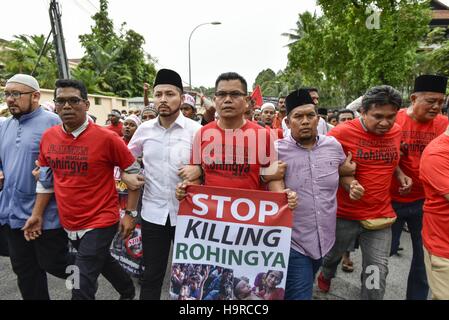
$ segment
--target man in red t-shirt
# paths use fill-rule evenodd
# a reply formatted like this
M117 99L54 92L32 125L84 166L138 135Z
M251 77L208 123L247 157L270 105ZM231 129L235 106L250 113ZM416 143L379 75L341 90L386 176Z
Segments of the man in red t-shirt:
M219 120L212 122L201 128L194 139L192 157L192 164L201 165L203 172L203 181L205 185L235 188L260 190L262 183L267 183L269 191L286 192L291 209L296 206L296 193L284 188L283 171L285 171L285 164L276 160L274 146L275 136L264 128L244 118L244 114L248 106L247 82L243 77L236 73L231 72L220 75L216 82L216 91L214 100L216 109L219 115ZM185 198L186 183L177 186L177 199Z
M120 122L121 116L121 115L119 111L115 109L113 109L111 113L109 115L111 120L111 124L105 128L116 133L121 137L123 136L123 130L122 132L123 126L123 125L121 121Z
M44 134L41 141L39 161L41 166L50 167L54 177L54 191L57 201L61 223L68 234L72 244L77 250L74 264L79 272L79 286L74 286L71 299L95 299L98 275L103 274L120 294L122 299L132 299L135 294L133 282L110 253L110 246L118 228L125 239L134 229L139 191L130 191L125 215L120 221L118 197L113 174L115 165L129 173L136 173L141 169L121 138L107 130L88 121L86 116L89 106L86 88L82 82L74 80L57 80L55 92L55 107L64 125L49 128Z
M355 178L349 178L339 189L337 195L338 206L337 213L336 239L334 246L323 260L322 272L318 279L318 287L325 292L329 291L331 279L334 277L342 256L354 240L359 237L363 258L363 263L361 294L361 298L365 300L383 299L388 271L388 260L391 242L391 230L390 226L395 216L391 203L389 188L399 161L400 152L399 148L401 135L400 128L395 122L396 115L402 103L400 92L389 86L380 86L369 89L363 98L361 118L346 122L332 129L329 134L338 140L346 153L352 152L353 160L357 166ZM351 199L347 191L354 184L363 186L365 190L364 196L358 202ZM401 183L404 192L411 187L411 179L407 177L401 172L397 172L397 177ZM378 277L378 285L371 285L370 277L374 271ZM366 225L370 221L380 224L375 228Z
M422 155L420 167L420 176L425 192L424 215L422 232L422 236L424 247L424 254L425 266L429 285L432 292L432 298L440 300L449 300L449 152L449 126L444 133L429 143Z
M392 236L391 255L397 254L402 230L406 222L411 235L413 251L413 256L408 278L406 299L411 300L427 300L428 292L428 286L426 277L421 235L423 214L422 208L425 196L422 184L419 178L419 168L421 155L425 147L434 139L443 133L448 125L448 119L440 114L444 101L447 84L447 77L429 75L423 75L416 78L415 82L414 91L410 97L411 103L410 107L399 111L395 122L400 125L402 130L401 147L401 156L399 166L402 171L413 180L413 185L410 193L404 195L399 192L400 187L397 181L393 179L391 187L392 205L397 215L397 219L392 228Z
M275 118L273 122L273 128L282 130L282 122L286 116L287 115L287 111L285 103L286 98L285 96L281 96L278 100L278 113Z

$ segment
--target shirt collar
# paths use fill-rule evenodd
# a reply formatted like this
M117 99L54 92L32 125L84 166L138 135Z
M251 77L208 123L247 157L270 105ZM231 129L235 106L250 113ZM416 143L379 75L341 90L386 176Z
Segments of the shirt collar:
M22 115L18 120L20 122L22 122L32 118L38 115L43 112L43 109L39 106L37 109L30 113Z
M174 122L170 127L171 128L176 125L182 128L182 129L185 128L186 122L186 117L183 116L182 112L180 112L177 118ZM158 116L153 123L153 125L156 125L162 128L163 128L159 120L160 120L160 116Z
M365 132L368 132L368 130L364 123L362 118L360 116L359 120L361 125Z
M307 149L304 147L292 137L291 130L289 136L288 134L288 139L290 142L303 149ZM314 148L320 144L321 142L319 133L316 138L316 142L313 148Z
M87 129L89 122L88 118L86 116L86 121L77 129L75 130L70 133L75 139L79 137L79 135ZM61 126L63 131L68 134L69 134L65 129L63 123Z

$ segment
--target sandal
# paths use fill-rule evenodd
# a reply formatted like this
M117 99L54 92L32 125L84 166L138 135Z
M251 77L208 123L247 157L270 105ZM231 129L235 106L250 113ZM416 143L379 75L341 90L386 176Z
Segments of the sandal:
M342 264L342 270L345 272L350 273L354 271L353 262L350 260L346 261L348 262L343 261Z

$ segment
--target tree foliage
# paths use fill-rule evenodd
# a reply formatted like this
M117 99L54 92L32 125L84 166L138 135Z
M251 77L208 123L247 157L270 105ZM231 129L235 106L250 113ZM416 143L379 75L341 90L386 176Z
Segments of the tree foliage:
M1 73L0 77L3 81L18 73L31 74L37 65L39 55L44 47L46 39L45 35L33 35L31 36L25 35L14 36L15 39L9 42L5 42L1 45L4 47L0 52L0 60L5 66ZM58 72L56 62L56 54L52 43L50 41L42 54L41 60L35 71L34 75L39 82L41 87L46 88L52 88L58 76Z
M365 92L371 85L388 84L406 92L416 73L417 51L420 42L429 30L430 12L429 1L415 0L317 0L323 11L322 17L308 12L299 14L297 34L288 38L295 41L290 45L288 72L300 72L304 84L316 86L321 89L322 103L329 106L343 106ZM373 23L378 16L379 24Z
M82 70L93 70L97 79L95 85L90 86L97 93L109 95L114 94L124 97L139 96L142 94L142 86L144 82L152 82L156 73L154 65L147 57L142 47L145 42L144 37L138 33L132 30L125 30L126 24L122 24L122 27L118 35L114 30L113 22L108 15L108 0L100 0L100 11L92 17L95 23L91 30L91 34L80 35L80 41L86 52L78 68L74 72L75 76L86 82L92 80L92 74Z

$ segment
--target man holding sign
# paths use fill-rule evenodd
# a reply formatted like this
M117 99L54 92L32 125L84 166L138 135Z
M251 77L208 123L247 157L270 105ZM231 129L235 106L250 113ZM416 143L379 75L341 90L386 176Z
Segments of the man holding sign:
M214 101L220 119L203 127L196 135L193 146L193 164L200 165L203 172L203 183L207 186L215 186L244 189L259 190L266 184L269 191L282 192L287 193L290 209L296 207L296 193L285 189L283 178L286 164L277 160L274 144L277 137L265 129L252 122L245 120L244 115L250 98L247 92L247 82L243 77L236 73L231 72L220 75L216 82L216 91ZM185 196L186 182L177 186L177 198L182 200Z
M289 249L291 216L286 207L282 210L283 206L281 201L288 201L288 208L295 209L297 201L296 193L285 188L283 177L285 163L277 161L275 157L274 142L277 138L267 130L245 119L244 113L248 105L247 84L245 79L236 73L226 73L219 76L216 82L215 102L219 120L203 127L195 137L192 156L193 164L199 164L203 172L204 186L225 187L219 191L220 195L204 198L210 202L196 204L202 208L200 215L206 215L207 208L216 209L216 217L207 217L207 220L222 219L224 214L231 212L232 217L220 224L223 229L221 243L232 247L220 250L223 257L223 251L235 249L242 255L253 262L259 272L262 265L266 271L275 270L285 272ZM182 253L192 249L188 246L181 246L176 240L174 262L178 263ZM232 260L211 261L207 259L201 263L212 265L223 265L235 267ZM179 200L186 196L187 183L178 184L176 195ZM287 193L287 199L279 193L270 194L256 191L262 189L265 183L268 190ZM275 253L272 248L281 248L279 244L281 240L286 242L286 253ZM181 207L179 215L195 213L195 209ZM178 230L187 230L184 236L189 236L192 226L188 224ZM272 202L267 206L266 197L276 197L280 203ZM202 229L201 236L209 234L208 241L213 241L213 236L206 229ZM282 223L278 221L269 224L267 218L287 219ZM253 246L256 252L250 251L250 256L244 254L247 246ZM247 216L241 215L239 204L245 205ZM266 293L265 297L279 299L283 294L273 295ZM282 226L288 228L270 231L269 226ZM219 249L210 247L207 258ZM249 238L258 238L257 243L248 243ZM216 223L208 221L202 223L217 227ZM199 196L202 201L202 194L194 194L192 200ZM252 190L246 197L243 189ZM227 192L232 192L233 196L223 196ZM178 231L176 238L181 237L182 231ZM267 246L265 250L260 249L261 244ZM184 255L184 261L193 261ZM230 204L227 203L235 198L240 198ZM211 200L218 200L217 204L211 203ZM265 288L261 291L269 291L271 288ZM273 231L277 236L270 237ZM257 206L255 199L260 199ZM279 233L286 234L282 238ZM262 237L265 243L260 243ZM237 225L244 223L244 227ZM245 224L251 224L250 228ZM236 276L240 276L236 270ZM282 277L284 283L286 277ZM240 190L225 189L231 188Z

